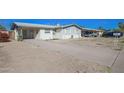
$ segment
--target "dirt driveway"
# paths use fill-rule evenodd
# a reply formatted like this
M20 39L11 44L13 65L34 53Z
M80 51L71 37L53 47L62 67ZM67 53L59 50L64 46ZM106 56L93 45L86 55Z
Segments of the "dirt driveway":
M93 42L87 42L92 44L87 45L86 42L80 42L79 44L79 40L53 40L49 41L33 40L25 40L26 43L31 44L37 47L41 47L43 49L53 51L59 52L67 55L74 56L76 58L81 60L85 62L85 61L97 63L103 65L110 66L112 65L114 61L116 56L117 56L118 51L113 50L108 47L99 46L92 43ZM84 44L81 43L86 43Z
M69 73L90 72L110 72L110 68L109 67L113 62L115 57L118 52L111 49L102 45L97 45L93 42L90 40L86 42L84 41L86 40L52 40L48 41L30 40L24 40L23 42L19 42L15 41L6 43L0 43L0 54L0 72L43 72L47 73L58 72L58 73L62 72L66 73L71 72Z

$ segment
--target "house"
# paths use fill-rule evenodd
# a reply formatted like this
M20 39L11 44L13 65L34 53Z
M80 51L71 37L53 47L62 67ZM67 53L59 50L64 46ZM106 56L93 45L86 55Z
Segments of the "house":
M93 37L102 36L102 35L104 31L102 30L94 29L86 28L82 28L81 36L84 37Z
M48 25L34 24L28 23L14 22L11 27L11 31L12 30L14 31L13 38L13 39L18 40L19 38L24 39L35 39L40 40L55 39L65 39L76 38L80 38L81 36L82 27L78 26L80 25L73 24L61 26L59 25Z

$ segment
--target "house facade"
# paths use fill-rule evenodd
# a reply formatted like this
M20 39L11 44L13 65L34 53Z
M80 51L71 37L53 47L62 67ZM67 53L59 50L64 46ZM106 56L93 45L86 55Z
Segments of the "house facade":
M73 24L63 26L57 25L55 26L47 25L33 24L25 23L16 22L12 24L11 30L15 31L14 32L13 39L18 40L18 38L27 39L33 39L42 40L57 39L66 39L77 38L81 38L81 34L82 28L80 26Z
M82 30L79 26L75 25L67 25L69 26L64 26L56 30L54 34L54 38L57 39L68 39L77 38L81 38L81 30Z

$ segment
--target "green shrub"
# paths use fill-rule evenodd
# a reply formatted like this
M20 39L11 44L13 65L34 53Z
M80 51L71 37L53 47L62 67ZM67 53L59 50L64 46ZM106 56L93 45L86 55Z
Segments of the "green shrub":
M22 41L23 39L23 37L22 36L18 36L17 39L18 41Z

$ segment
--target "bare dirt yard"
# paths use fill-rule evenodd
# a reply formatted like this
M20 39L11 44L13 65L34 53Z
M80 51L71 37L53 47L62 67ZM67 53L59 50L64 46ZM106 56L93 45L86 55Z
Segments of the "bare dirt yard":
M12 42L0 43L0 72L4 72L23 73L27 73L25 72L32 73L34 72L39 73L41 72L46 73L88 73L107 72L124 72L124 68L123 63L124 65L123 61L122 63L124 52L120 52L116 50L113 49L113 41L112 39L104 38L81 38L83 39L67 40L48 40L44 41L40 40L35 40L31 39L29 40L25 40L21 42L13 41ZM120 53L120 55L117 60L116 58L119 53ZM120 62L115 62L118 61Z

